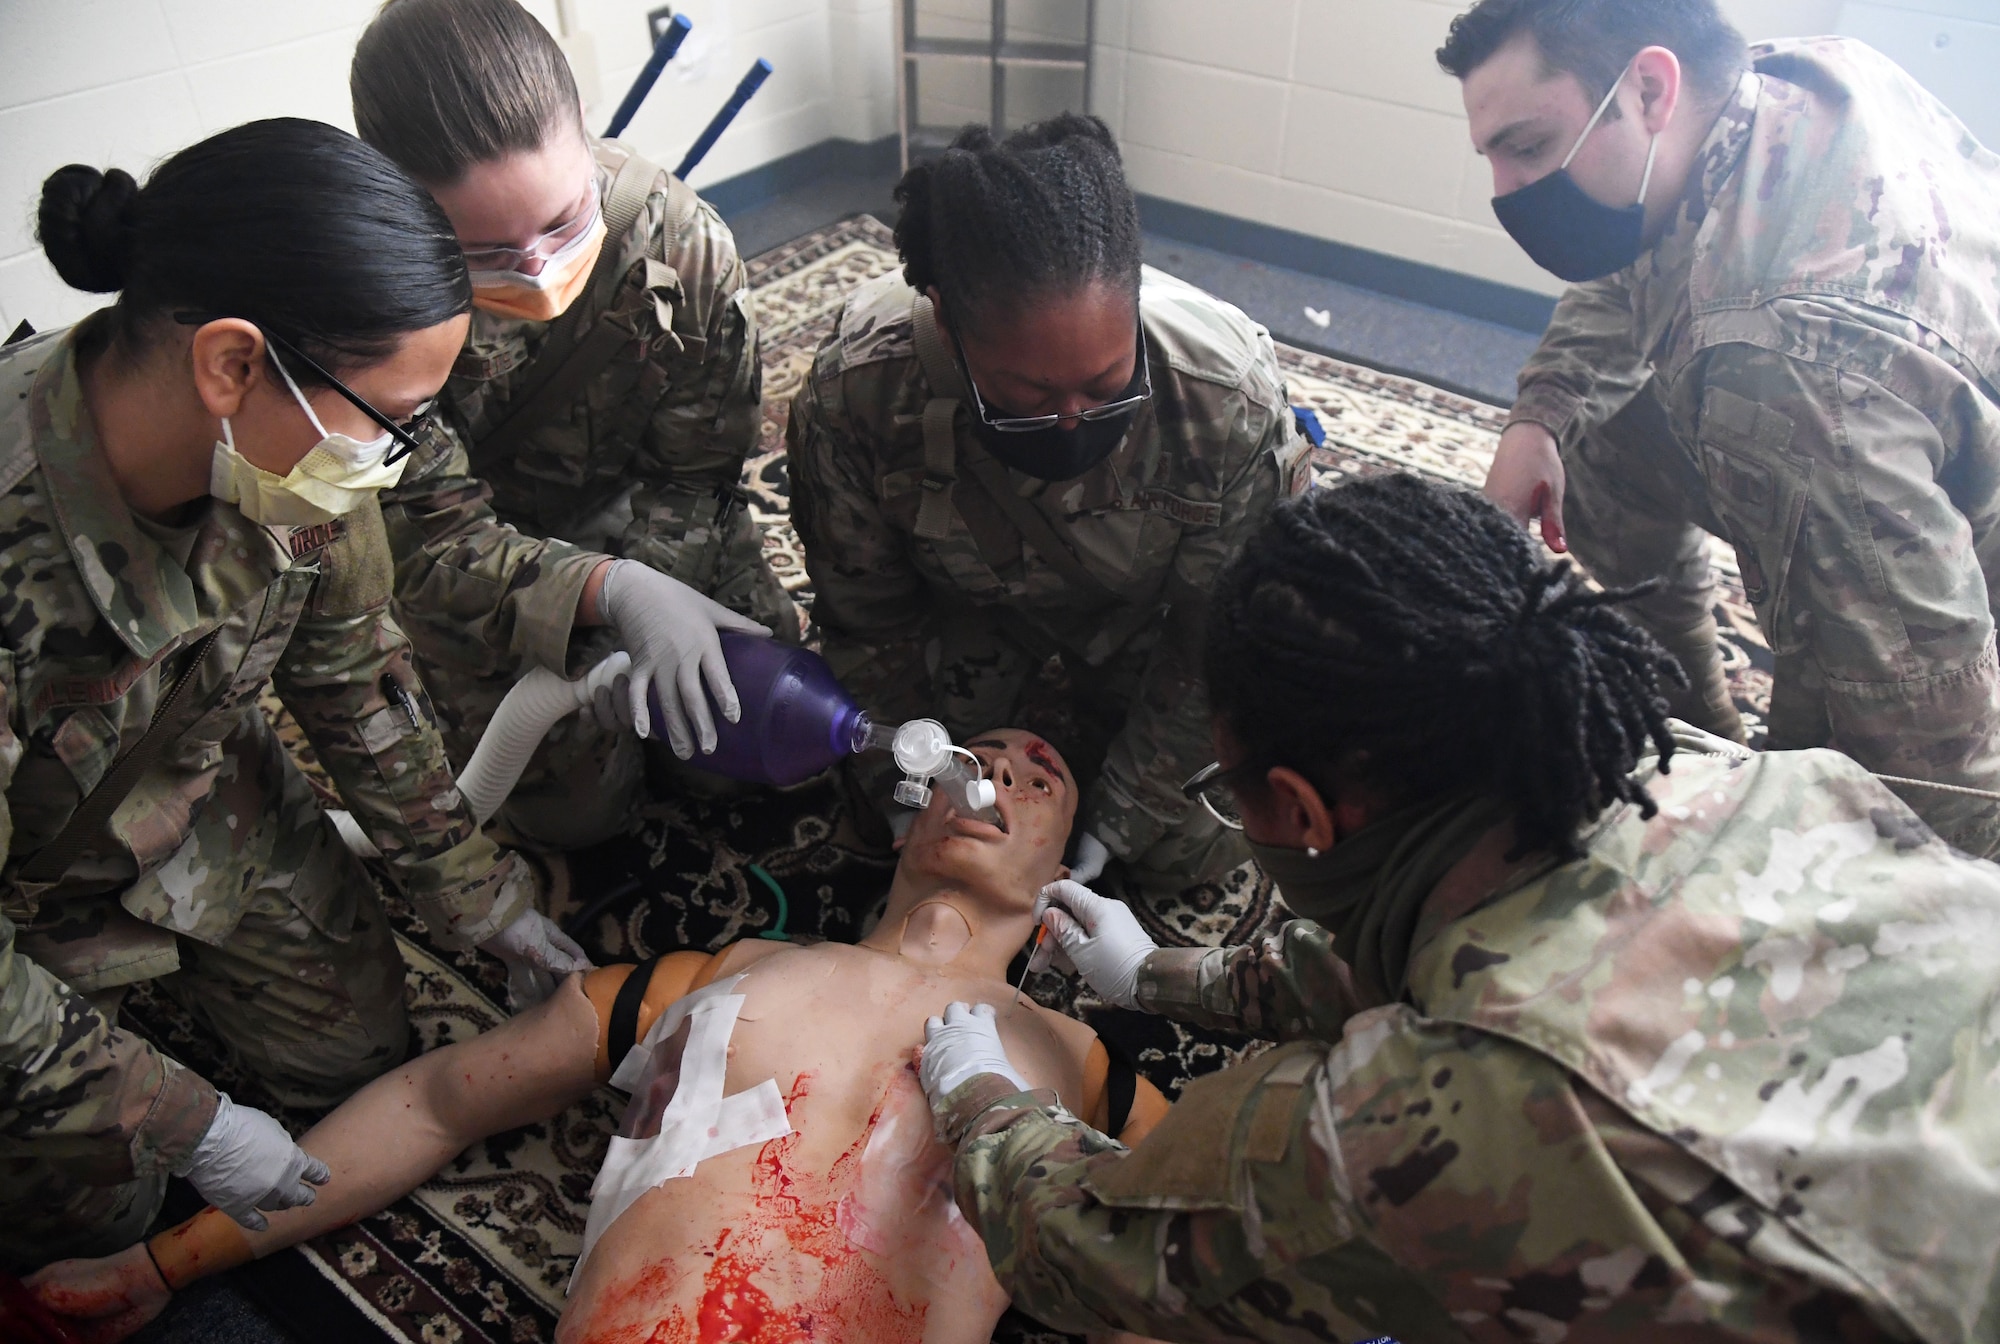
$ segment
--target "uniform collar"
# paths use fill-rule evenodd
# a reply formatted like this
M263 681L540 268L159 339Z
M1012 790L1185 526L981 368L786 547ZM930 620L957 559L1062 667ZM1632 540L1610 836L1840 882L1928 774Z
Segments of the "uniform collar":
M30 422L40 427L34 446L56 525L99 614L135 657L150 662L170 645L216 620L218 605L240 599L240 582L218 584L204 558L233 555L241 571L243 558L262 554L280 571L290 562L281 545L228 506L215 506L197 538L186 569L140 527L119 491L84 401L77 361L77 347L98 336L101 317L93 314L64 337L32 384Z
M1642 352L1654 352L1684 303L1703 228L1725 186L1735 174L1750 141L1764 77L1748 71L1741 78L1734 95L1716 119L1697 156L1672 224L1658 242L1634 264L1634 307Z

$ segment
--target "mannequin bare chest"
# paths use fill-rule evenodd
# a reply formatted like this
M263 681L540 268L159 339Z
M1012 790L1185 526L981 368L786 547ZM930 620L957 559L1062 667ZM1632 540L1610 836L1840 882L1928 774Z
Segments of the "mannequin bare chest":
M702 1160L692 1176L656 1185L610 1225L579 1274L558 1334L564 1344L691 1344L714 1339L770 1344L806 1341L949 1344L986 1340L1008 1301L987 1267L985 1251L952 1202L950 1154L933 1138L931 1116L910 1062L928 1019L954 1000L993 1003L1009 1056L1027 1080L1078 1105L1092 1033L1081 1024L1021 1002L1004 982L953 974L860 946L740 944L721 955L717 978L743 974L735 989L745 1000L729 1040L725 1092L733 1094L771 1079L783 1097L792 1134Z

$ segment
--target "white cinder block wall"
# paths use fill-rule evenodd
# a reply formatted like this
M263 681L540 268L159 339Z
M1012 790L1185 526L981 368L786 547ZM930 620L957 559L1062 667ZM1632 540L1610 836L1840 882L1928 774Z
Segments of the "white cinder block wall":
M1437 69L1433 54L1466 2L1448 0L1100 0L1094 109L1122 136L1131 182L1143 193L1539 292L1557 294L1561 284L1533 267L1493 220L1491 174L1471 149L1457 84ZM1992 74L2000 65L2000 0L1721 0L1732 19L1751 39L1844 31L1865 37L1916 72L1992 144L2000 145L2000 98Z
M1436 70L1432 54L1464 0L1099 0L1094 107L1122 135L1135 188L1152 195L1543 293L1558 287L1530 265L1492 220L1489 176L1470 149L1455 83ZM379 0L0 0L0 336L24 318L43 328L73 320L100 302L62 286L32 243L32 211L42 177L75 160L137 172L207 133L257 117L291 113L350 125L345 76L354 41ZM697 185L732 176L828 138L870 141L894 131L893 0L683 0L696 31L627 134L642 149L672 165L757 56L771 59L777 72L696 174ZM1881 46L1944 97L1988 143L2000 145L2000 0L1722 0L1751 37L1847 31ZM656 0L559 0L573 28L587 35L597 57L590 120L599 129L649 52L645 12ZM922 89L922 119L935 125L987 116L984 74L935 74ZM1009 0L1016 36L1073 37L1080 27L1078 0ZM931 35L983 34L987 0L921 0ZM1021 79L1010 101L1013 122L1060 105L1066 93ZM565 27L558 0L524 0L552 31Z
M75 320L105 300L70 290L53 274L33 240L33 213L42 178L67 162L122 167L142 178L150 164L209 133L259 117L299 114L352 129L346 82L353 45L380 0L0 0L0 339L24 318L42 329ZM892 0L688 0L676 6L696 23L687 44L626 134L641 149L672 166L759 55L772 61L776 71L695 174L696 185L729 177L830 137L873 140L894 131ZM645 13L659 0L573 0L576 25L591 36L600 70L589 119L599 131L650 51ZM555 0L523 0L553 32L562 28Z

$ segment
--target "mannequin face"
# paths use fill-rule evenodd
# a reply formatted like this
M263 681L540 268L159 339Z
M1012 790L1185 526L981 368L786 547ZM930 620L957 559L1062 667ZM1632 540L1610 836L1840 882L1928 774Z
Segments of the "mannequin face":
M588 146L576 127L562 127L553 132L538 150L510 154L472 166L458 181L448 185L425 184L444 210L461 245L468 252L497 247L526 248L589 213L595 165ZM518 268L523 274L538 275L547 259L537 257L523 261Z
M1052 297L990 319L976 330L964 331L950 325L951 313L933 286L929 295L944 313L946 333L956 342L973 379L992 414L1013 417L1048 415L1073 416L1117 398L1132 381L1137 357L1137 317L1131 296L1112 287L1094 284L1070 295ZM1062 426L1073 429L1077 422L1071 419Z
M1027 912L1041 887L1063 874L1062 859L1078 802L1074 779L1059 753L1036 734L1005 728L981 734L964 743L978 757L995 786L1002 827L958 815L939 789L928 808L915 819L900 852L899 877L918 877L954 887L990 905L994 914Z

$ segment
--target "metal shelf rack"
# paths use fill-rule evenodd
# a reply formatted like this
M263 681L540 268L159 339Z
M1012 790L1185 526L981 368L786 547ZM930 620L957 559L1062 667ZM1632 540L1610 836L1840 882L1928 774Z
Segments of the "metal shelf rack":
M919 123L919 72L925 61L977 62L990 66L990 123L996 136L1007 132L1007 77L1010 69L1035 68L1074 70L1082 75L1082 110L1089 108L1096 0L1073 0L1083 8L1084 36L1080 43L1012 40L1008 34L1008 0L990 0L990 36L984 40L969 38L927 38L918 36L918 0L901 0L896 9L898 115L902 167L942 151L960 128L956 126L927 126Z

